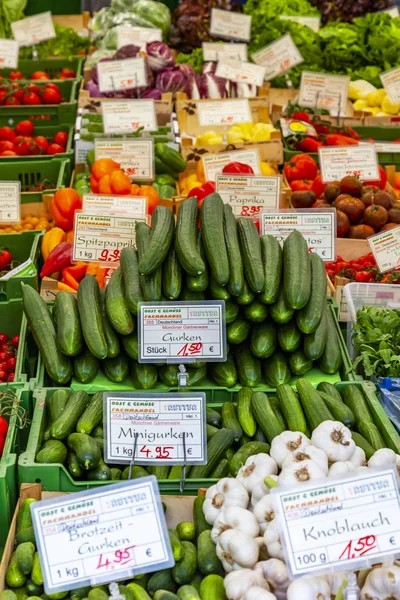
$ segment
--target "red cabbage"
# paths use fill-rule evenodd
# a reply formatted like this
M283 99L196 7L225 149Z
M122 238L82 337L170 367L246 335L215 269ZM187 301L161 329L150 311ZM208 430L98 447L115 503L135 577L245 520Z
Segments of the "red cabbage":
M170 48L169 49L168 45L162 42L151 42L146 45L146 50L148 57L148 61L151 68L153 72L157 73L163 69L167 67L171 67L175 65L175 59Z
M141 94L140 98L147 99L161 100L162 96L162 91L157 89L153 88L146 91L142 94Z
M187 82L187 77L184 72L179 67L183 65L178 65L180 66L168 67L159 72L156 79L156 88L164 92L186 92Z
M206 98L215 99L222 98L226 97L226 79L219 77L212 73L206 73L200 77L199 88L200 93L202 98Z
M217 63L215 62L207 61L209 62L205 62L202 67L202 74L215 73L217 67Z

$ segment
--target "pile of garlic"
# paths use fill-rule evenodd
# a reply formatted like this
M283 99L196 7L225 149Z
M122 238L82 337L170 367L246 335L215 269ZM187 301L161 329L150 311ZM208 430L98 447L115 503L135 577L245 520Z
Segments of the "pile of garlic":
M331 576L303 577L291 583L289 579L278 527L269 490L277 485L292 485L351 474L359 474L371 468L383 468L393 464L400 469L400 456L389 449L377 450L367 463L364 451L355 445L349 429L338 421L324 421L314 431L310 439L300 432L285 431L273 439L269 454L260 454L249 457L234 479L226 477L208 489L203 507L205 519L212 527L211 535L216 547L216 551L226 573L225 582L226 593L229 600L329 600L337 594L345 578L345 574ZM387 598L380 593L375 596L368 591L374 589L377 569L373 569L368 576L362 591L362 600ZM393 596L393 600L400 600L400 569L394 566L399 595Z

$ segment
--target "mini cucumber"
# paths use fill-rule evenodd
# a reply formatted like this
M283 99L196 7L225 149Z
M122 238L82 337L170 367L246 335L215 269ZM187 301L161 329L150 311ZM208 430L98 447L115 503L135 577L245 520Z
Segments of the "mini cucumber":
M356 422L354 415L350 408L343 402L341 398L339 400L332 395L326 393L319 389L318 392L322 398L328 408L332 414L335 420L342 422L345 425L350 428L354 427Z
M233 456L229 462L229 470L232 476L235 477L248 458L251 456L263 453L267 454L270 450L270 444L258 441L250 441L239 448Z
M172 243L163 266L163 291L166 298L170 301L178 299L180 295L182 287L182 268L177 255L174 245Z
M251 400L253 392L250 387L242 387L239 391L237 395L237 415L239 423L245 435L252 438L256 432L257 424L253 416L251 409Z
M213 409L208 406L206 408L206 418L207 424L220 428L222 423L222 418L220 413Z
M373 422L361 420L357 423L357 427L360 433L376 451L385 447L385 443L379 431L379 430Z
M349 407L353 414L355 418L357 423L361 421L366 421L373 422L373 420L366 401L363 394L356 385L348 385L342 389L341 395L345 404Z
M299 400L296 394L290 385L286 384L276 387L276 395L282 411L289 428L289 430L305 433L306 429L306 420Z
M236 442L240 439L243 434L243 431L237 418L235 406L232 402L225 402L222 406L221 412L222 418L222 427L231 431L233 435ZM217 433L218 429L215 433Z
M193 503L193 521L195 526L196 538L197 540L202 531L207 530L211 530L212 526L205 520L203 509L203 505L206 499L205 495L203 496L196 496Z
M294 314L294 310L287 305L285 299L283 288L281 287L276 302L270 306L270 315L273 320L274 321L279 324L284 324L289 322L292 318Z
M352 431L352 438L358 447L359 447L363 450L364 450L366 457L367 460L372 457L375 452L375 448L360 434L357 432Z
M277 397L273 396L269 396L269 401L279 422L284 430L288 430L288 426L281 410L281 406L279 401ZM260 429L258 426L255 437L256 441L262 441L267 442L267 438L263 439L260 434ZM263 436L262 430L261 433Z

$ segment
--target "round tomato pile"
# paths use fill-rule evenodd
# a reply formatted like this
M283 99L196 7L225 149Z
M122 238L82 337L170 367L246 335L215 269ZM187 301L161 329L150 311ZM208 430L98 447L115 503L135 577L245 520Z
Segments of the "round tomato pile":
M11 340L5 333L0 333L0 383L9 382L13 382L15 374L17 351L18 353L19 336L15 335Z
M65 152L68 141L68 133L61 131L57 132L52 140L40 135L35 137L34 132L35 128L33 123L27 119L19 123L13 128L6 126L0 127L0 157L14 156L51 155L59 154Z
M335 277L342 277L354 282L365 283L400 284L400 270L394 270L387 273L381 273L378 268L373 254L369 253L368 255L362 256L357 259L346 261L339 255L336 258L336 262L329 262L325 263L326 272L332 282L335 283Z
M43 85L34 83L24 84L20 84L15 81L11 83L7 82L0 85L0 105L12 106L25 105L40 105L44 104L49 105L56 105L62 103L62 97L60 89L56 84L50 82Z
M58 76L56 77L52 77L45 71L36 71L28 77L19 71L12 71L7 78L0 75L0 79L4 79L8 79L12 81L23 80L43 80L58 79L62 80L74 78L77 76L74 70L66 68L62 68Z

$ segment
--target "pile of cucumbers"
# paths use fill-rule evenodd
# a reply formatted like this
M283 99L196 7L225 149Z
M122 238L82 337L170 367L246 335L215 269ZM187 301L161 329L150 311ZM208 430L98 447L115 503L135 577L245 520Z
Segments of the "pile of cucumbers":
M205 522L202 507L205 497L197 497L194 503L193 513L195 522L180 522L176 528L168 530L175 563L174 567L156 572L138 575L127 581L118 582L119 592L127 600L202 600L226 600L222 566L216 554L215 545L211 538L210 526ZM107 585L81 588L50 595L44 594L43 577L31 518L30 507L36 499L28 498L22 502L17 518L15 542L15 549L11 557L5 576L6 589L0 593L0 600L61 600L66 597L75 600L109 600L110 591ZM166 512L167 507L163 505Z
M205 197L200 212L200 228L197 198L189 198L180 205L176 225L172 211L161 205L154 210L151 229L143 222L136 223L136 247L123 248L120 259L120 266L113 274L104 294L93 276L87 275L80 284L76 300L65 291L57 294L52 314L44 301L32 288L22 287L24 309L49 377L58 384L67 384L73 374L80 383L90 383L101 369L112 382L120 383L130 374L134 389L150 389L161 383L169 387L177 387L178 366L138 363L137 313L139 302L216 299L225 301L226 330L229 353L225 363L196 363L188 368L190 386L196 385L208 376L219 386L231 388L238 382L244 386L253 387L266 384L273 388L290 381L292 375L302 376L312 368L314 361L324 373L333 374L342 366L342 354L336 326L326 300L326 276L323 261L317 254L309 254L305 238L296 230L286 239L282 250L275 237L267 235L260 237L256 225L248 218L234 216L230 205L224 205L218 193Z

